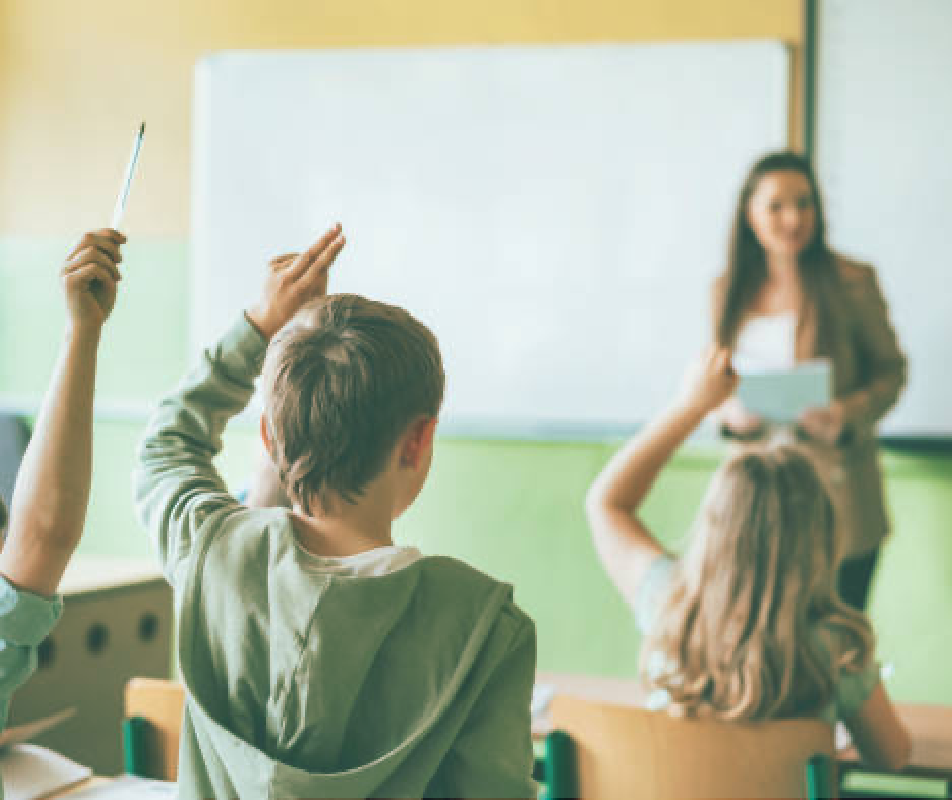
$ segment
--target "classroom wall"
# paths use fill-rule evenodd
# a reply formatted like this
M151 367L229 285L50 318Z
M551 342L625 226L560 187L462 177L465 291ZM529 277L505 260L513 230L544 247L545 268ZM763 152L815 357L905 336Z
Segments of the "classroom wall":
M148 121L148 137L126 224L130 236L121 301L103 341L94 481L85 552L145 554L149 548L132 515L129 475L141 426L142 400L172 386L187 364L189 142L191 75L196 56L220 48L454 44L461 43L637 41L778 37L796 46L801 42L801 0L598 0L575 2L488 0L479 4L424 0L334 0L317 4L300 0L172 0L159 4L110 0L81 4L58 0L0 0L0 328L0 396L17 396L28 411L47 380L60 335L61 310L55 271L76 232L106 223L133 131L141 117ZM456 554L516 585L516 599L538 620L540 668L628 675L635 671L638 641L626 610L595 564L581 505L586 487L612 450L612 444L439 440L432 476L419 502L398 525L397 536L429 551ZM899 523L876 588L873 610L884 658L895 662L894 690L902 699L952 702L952 684L943 666L952 660L952 645L939 626L952 601L952 499L948 492L952 467L940 458L892 456L886 461L890 496ZM717 449L691 448L678 457L647 505L648 522L669 542L684 536L719 453ZM255 447L253 431L245 427L231 433L221 468L233 486L242 483Z
M437 0L332 0L316 3L305 0L170 0L160 3L103 0L76 4L65 0L0 0L0 176L0 231L47 235L52 231L67 232L100 224L97 208L111 208L111 196L122 165L118 159L140 117L151 122L141 178L127 222L130 232L177 237L187 233L191 77L194 60L203 53L225 48L297 48L525 42L531 43L770 37L798 44L801 38L801 0L596 0L586 3L544 0L486 0L478 4Z

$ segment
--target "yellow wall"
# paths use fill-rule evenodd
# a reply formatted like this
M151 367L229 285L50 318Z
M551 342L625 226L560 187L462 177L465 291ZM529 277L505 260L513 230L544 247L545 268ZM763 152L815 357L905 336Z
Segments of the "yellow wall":
M491 43L539 43L745 38L779 38L795 46L801 42L803 0L470 0L121 0L0 0L0 234L63 235L107 222L133 133L140 119L147 119L148 133L140 175L125 226L137 234L183 237L188 233L190 99L193 63L203 52L232 48L293 48Z

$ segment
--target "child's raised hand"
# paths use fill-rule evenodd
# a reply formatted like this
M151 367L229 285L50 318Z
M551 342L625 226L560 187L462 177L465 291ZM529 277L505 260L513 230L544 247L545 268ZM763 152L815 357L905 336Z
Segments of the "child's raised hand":
M116 301L118 282L122 279L117 266L122 259L120 249L127 237L113 229L102 229L86 233L67 258L62 273L65 291L69 325L75 330L99 331L112 311Z
M302 254L288 254L271 260L261 299L247 313L248 319L266 339L270 339L296 316L306 304L327 294L328 271L346 242L339 223L325 233L318 241Z
M710 346L688 370L684 380L682 392L682 400L706 411L714 410L732 395L740 379L731 366L731 354L728 348Z

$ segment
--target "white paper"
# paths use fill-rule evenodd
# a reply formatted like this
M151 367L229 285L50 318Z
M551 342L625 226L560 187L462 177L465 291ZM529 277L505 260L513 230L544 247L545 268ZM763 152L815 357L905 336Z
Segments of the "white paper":
M148 780L129 776L124 776L115 780L75 792L69 796L69 800L141 800L142 798L156 800L170 800L177 797L176 783L169 782Z
M814 359L787 369L751 369L735 363L740 379L737 396L747 410L768 422L777 423L794 423L808 408L828 406L832 398L832 374L830 362L825 359Z
M13 745L0 756L0 776L2 776L4 796L7 800L35 800L74 785L93 776L91 770L53 751L34 745L22 743Z
M76 712L75 708L71 707L57 713L22 725L7 727L0 735L0 751L9 745L27 741L48 731L74 716Z

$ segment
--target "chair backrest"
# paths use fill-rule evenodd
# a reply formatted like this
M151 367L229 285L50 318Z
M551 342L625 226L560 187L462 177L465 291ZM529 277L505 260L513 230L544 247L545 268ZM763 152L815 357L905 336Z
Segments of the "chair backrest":
M127 772L143 777L173 781L177 779L179 743L185 697L183 684L169 681L144 678L132 678L125 687L125 721L123 733L126 767Z
M703 720L679 720L664 714L630 706L621 706L559 694L551 703L551 729L563 731L571 738L575 751L578 798L644 797L671 798L808 798L807 763L815 755L833 757L834 749L832 727L818 720L789 720L760 723L732 723Z

